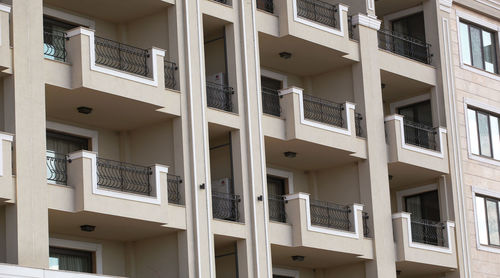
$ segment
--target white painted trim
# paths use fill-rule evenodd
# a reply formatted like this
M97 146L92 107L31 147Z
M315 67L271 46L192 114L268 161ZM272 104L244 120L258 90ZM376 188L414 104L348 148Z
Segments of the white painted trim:
M48 130L52 130L62 132L67 134L74 135L91 139L91 151L98 153L98 131L84 128L78 127L71 125L50 121L46 121L46 127Z
M11 11L11 6L3 3L0 3L0 11L7 12L5 13L10 13Z
M424 102L422 101L431 100L432 103L432 101L430 93L426 93L421 95L409 98L403 100L390 103L390 113L393 114L397 114L396 109L402 107L417 103Z
M500 10L500 2L499 2L492 0L475 0L475 1L490 7L496 9L496 10ZM490 4L491 3L493 4Z
M413 242L412 232L411 227L411 214L406 212L393 213L392 218L393 220L397 219L402 218L406 219L408 233L408 237L409 247L443 253L452 254L452 249L451 247L454 242L451 242L450 238L451 232L451 228L456 226L452 221L447 221L446 224L447 235L448 247L443 247Z
M311 120L305 119L304 112L303 93L303 89L295 87L292 87L279 91L279 95L282 96L293 93L299 95L299 109L301 124L310 126L346 135L351 137L355 123L351 123L350 110L355 110L355 104L348 102L345 103L344 106L346 117L346 123L347 127L346 129L325 124Z
M63 20L64 21L78 25L84 26L91 29L95 29L95 21L91 19L86 18L65 12L60 10L54 9L47 7L43 7L43 14L54 18Z
M296 270L287 269L275 267L273 267L272 270L272 274L274 275L287 276L293 278L300 278L300 272Z
M451 13L452 1L453 0L439 0L439 6L441 10L447 12L447 13Z
M262 76L277 80L281 81L282 83L282 88L288 88L288 78L286 75L269 70L263 69L261 69L260 72L260 76Z
M102 66L96 64L95 59L95 36L94 31L82 27L78 27L67 32L67 37L70 38L74 36L81 35L85 35L89 37L90 61L90 66L91 70L125 79L144 84L156 87L158 86L158 69L157 65L158 61L158 56L165 57L165 51L158 48L153 47L151 51L150 60L151 58L151 66L152 78L146 77L142 77L137 75L131 74L125 72Z
M100 188L97 183L98 178L97 175L97 153L93 152L85 151L79 151L68 154L68 160L73 160L82 158L86 158L91 160L91 170L92 194L98 195L121 199L134 201L152 204L157 205L161 205L161 196L162 192L160 184L160 172L168 173L168 167L159 165L154 165L155 181L154 185L155 187L156 196L143 196L131 193L125 193L117 191L109 190Z
M338 6L339 21L339 29L337 29L320 24L315 22L298 16L297 5L297 0L292 0L294 19L295 22L301 23L320 30L336 35L343 37L345 36L344 32L344 28L343 17L344 19L343 11L347 12L348 11L348 7L344 5L339 3Z
M379 29L380 31L381 21L375 18L365 15L361 14L357 14L352 17L352 24L355 25L361 25L378 31Z
M363 211L363 205L359 204L353 204L352 208L354 227L354 232L337 230L335 229L319 227L320 226L313 226L311 223L310 200L310 195L307 193L300 192L294 194L285 196L286 200L288 201L296 199L301 199L305 200L306 204L306 218L307 228L309 231L316 232L338 236L357 239L361 238L360 234L361 230L358 224L358 215L357 211Z
M476 203L476 194L492 197L498 199L500 199L500 193L486 189L481 188L473 186L471 187L472 191L473 210L474 216L475 235L476 239L476 246L478 250L494 253L500 254L500 248L492 246L480 244L479 234L479 231L477 218Z
M373 11L375 11L375 7L374 0L366 0L367 2L367 4L368 10Z
M464 97L463 101L464 105L464 112L466 133L467 145L468 157L469 159L492 165L496 166L500 166L500 161L493 158L484 157L479 155L473 154L471 150L470 138L469 131L469 124L468 119L467 110L469 106L473 107L490 112L494 114L500 114L500 108L499 108L486 104L474 99Z
M422 193L431 191L438 190L438 188L437 184L428 184L430 185L419 186L419 187L402 190L396 192L397 206L397 210L400 211L404 211L403 205L403 201L404 197L415 195ZM438 194L439 196L439 191Z
M459 23L461 18L462 19L474 23L492 30L495 31L499 32L500 30L500 26L482 19L472 14L459 10L457 10L456 13L457 19L457 23Z
M392 30L392 26L391 22L397 19L398 19L424 11L423 9L423 5L420 5L392 13L384 16L383 19L384 25L386 29L388 29Z
M96 274L102 274L103 272L102 268L103 264L102 255L102 245L100 244L86 242L54 238L50 237L49 240L49 247L55 247L72 249L93 252L95 252L95 258Z
M3 164L4 166L3 159L3 141L6 141L13 142L13 135L1 132L0 133L0 176L2 176L4 175L3 170Z
M288 194L293 194L294 192L294 187L293 172L267 167L267 174L269 175L287 179L288 183Z
M443 152L444 148L443 144L444 138L443 134L447 133L446 129L442 127L439 127L439 135L440 151L436 151L423 148L415 146L408 144L405 143L403 116L398 114L395 114L385 117L385 122L391 121L395 120L400 122L401 137L401 147L408 150L417 152L436 157L440 158L444 158L444 154Z

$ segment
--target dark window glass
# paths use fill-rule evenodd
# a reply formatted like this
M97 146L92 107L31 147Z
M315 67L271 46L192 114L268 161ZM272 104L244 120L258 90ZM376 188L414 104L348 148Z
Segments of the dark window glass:
M63 270L80 272L93 273L93 254L92 252L77 250L61 248L50 247L49 260L49 268L57 270Z
M464 22L460 22L460 28L459 26L460 36L461 50L462 62L477 68L493 73L498 73L496 46L496 37L494 33L478 26Z

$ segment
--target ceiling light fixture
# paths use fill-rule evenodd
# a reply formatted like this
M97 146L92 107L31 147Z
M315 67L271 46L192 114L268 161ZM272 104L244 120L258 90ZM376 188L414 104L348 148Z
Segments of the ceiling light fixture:
M297 154L297 153L289 151L285 152L284 151L284 156L288 158L295 158Z
M93 232L95 230L95 226L91 225L81 225L80 227L81 231L88 232Z
M93 109L89 107L81 106L77 108L77 111L80 113L85 114L89 114L91 113Z
M291 257L293 261L301 262L304 261L305 257L303 256L297 255L295 255Z
M279 53L279 56L284 59L290 59L292 56L292 54L288 52L283 52Z

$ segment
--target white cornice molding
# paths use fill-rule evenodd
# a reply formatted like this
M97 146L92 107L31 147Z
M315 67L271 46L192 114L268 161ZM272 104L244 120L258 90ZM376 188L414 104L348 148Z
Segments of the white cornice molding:
M447 12L447 13L451 13L452 2L454 2L451 0L439 0L439 6L441 10Z
M11 6L9 5L5 5L7 4L0 3L0 11L7 12L5 13L10 13L11 11Z
M381 21L377 19L370 16L365 15L361 14L356 14L358 15L354 15L352 19L352 24L355 25L361 25L378 31L379 30L381 25Z

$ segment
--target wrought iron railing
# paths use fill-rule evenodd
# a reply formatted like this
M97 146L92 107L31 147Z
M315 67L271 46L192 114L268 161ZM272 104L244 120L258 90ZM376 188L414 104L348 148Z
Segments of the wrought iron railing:
M98 64L124 71L143 76L147 76L149 72L147 61L149 57L149 50L139 48L96 36L95 37L95 62Z
M257 8L264 11L271 13L275 12L274 11L274 5L273 0L257 0Z
M57 153L49 151L47 151L46 159L47 171L47 180L58 184L67 185L67 155Z
M412 219L411 222L412 240L415 242L432 245L438 246L447 247L448 243L446 236L446 225L443 223L429 220L421 219Z
M286 201L284 197L279 195L268 194L269 219L273 221L281 222L285 223L286 221L286 216L285 205Z
M232 96L234 92L233 88L228 86L215 83L211 82L207 82L207 105L210 107L219 109L231 112L233 111L232 102Z
M169 174L167 175L168 179L168 201L169 203L178 204L182 204L180 189L180 185L182 181L181 177L176 175Z
M262 90L262 99L263 113L272 115L277 116L279 117L281 113L280 102L280 97L278 91L276 90L271 89L263 87Z
M178 69L178 67L176 63L165 60L164 61L164 74L165 84L165 88L174 89L175 89L177 85L176 76L176 72Z
M352 21L352 15L348 15L348 31L349 37L350 39L354 39L354 29L353 31L354 27Z
M303 94L304 116L307 120L308 119L340 127L344 127L343 113L344 107L342 104L337 103L315 97L309 95Z
M317 0L297 0L297 14L298 16L329 26L335 28L337 24L335 16L337 9L334 5Z
M413 122L409 120L404 119L404 132L405 142L409 144L428 149L439 151L439 145L436 141L437 128L435 128L422 124Z
M352 212L349 206L345 206L323 201L314 200L310 199L310 204L311 224L316 225L342 230L349 231L351 226L349 214Z
M230 3L231 5L230 0L215 0L213 1L218 2L223 4L230 5Z
M430 44L419 40L410 36L402 34L389 30L380 29L378 32L378 42L379 48L389 51L423 63L430 64L432 55L430 53Z
M361 137L363 137L363 128L361 122L363 120L363 116L359 113L355 113L355 120L356 136Z
M212 191L212 208L213 218L232 221L239 221L239 211L238 207L240 200L240 196L235 194L228 193L222 192Z
M50 28L44 28L44 56L47 58L56 60L61 61L66 61L67 54L66 47L67 36L66 32L54 30Z
M369 216L367 212L362 212L363 224L363 233L364 237L369 237L370 235L370 230L368 224L368 222Z
M132 164L100 158L97 158L97 186L105 188L143 195L151 196L152 190L150 182L150 178L152 171L150 167L141 166Z

